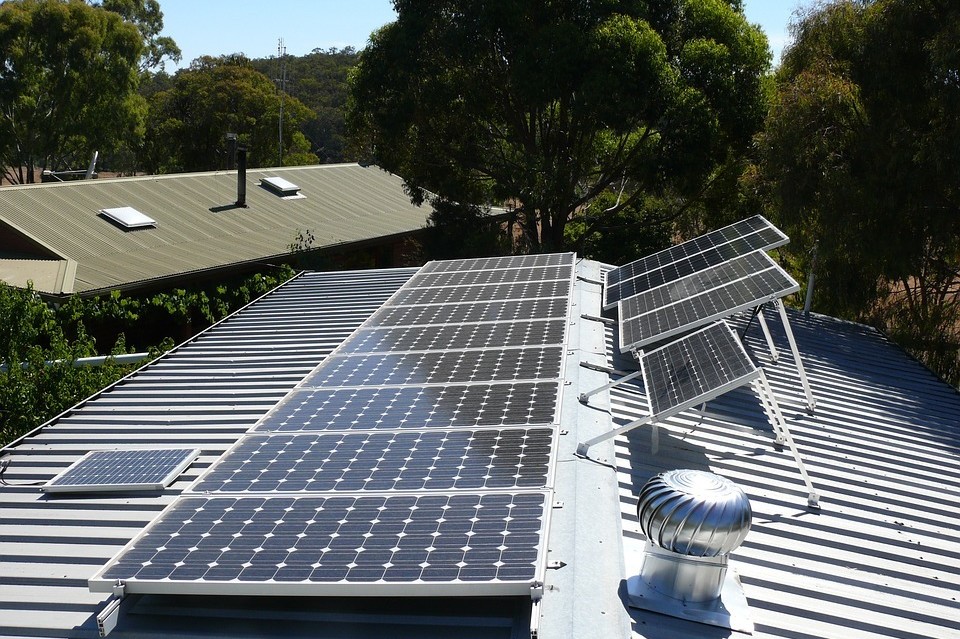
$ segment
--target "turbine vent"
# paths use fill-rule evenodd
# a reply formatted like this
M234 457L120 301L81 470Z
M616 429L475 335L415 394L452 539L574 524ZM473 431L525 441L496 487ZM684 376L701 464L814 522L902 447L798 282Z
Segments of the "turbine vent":
M729 480L705 471L679 469L665 472L649 480L641 489L638 500L638 518L640 527L647 539L639 575L628 579L629 605L699 622L752 633L753 626L739 581L734 574L728 575L727 555L743 543L751 527L752 511L746 493Z

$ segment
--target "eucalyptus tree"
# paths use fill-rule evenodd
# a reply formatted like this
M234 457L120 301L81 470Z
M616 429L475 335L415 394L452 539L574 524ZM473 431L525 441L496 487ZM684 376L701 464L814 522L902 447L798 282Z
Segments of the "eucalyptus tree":
M21 183L35 181L35 169L60 168L74 158L87 158L92 150L108 151L124 140L142 136L145 104L137 93L139 62L144 42L136 26L123 20L119 14L75 0L8 0L0 5L0 163L8 180Z
M960 56L956 43L960 28L960 6L952 0L844 0L817 6L794 25L795 42L785 53L778 74L772 108L758 146L762 158L758 183L772 195L771 205L792 236L791 246L808 269L812 266L810 248L817 246L816 304L820 310L882 324L945 376L960 379L957 356L960 315L960 127Z
M532 0L394 0L398 19L373 34L352 75L347 122L356 146L383 167L403 177L414 201L505 205L514 209L531 251L559 250L565 243L565 227L573 215L596 210L585 222L585 231L652 195L670 192L685 198L697 197L716 164L747 143L762 121L765 107L760 78L769 67L765 36L743 18L741 3L716 0L615 1L565 0L548 3ZM590 208L595 199L614 193L610 206Z

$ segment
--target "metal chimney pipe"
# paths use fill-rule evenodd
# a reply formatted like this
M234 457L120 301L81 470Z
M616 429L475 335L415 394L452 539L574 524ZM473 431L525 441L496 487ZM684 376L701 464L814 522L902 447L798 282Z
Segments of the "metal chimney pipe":
M95 173L95 169L98 158L98 151L93 151L92 157L85 175L84 179L90 179L94 177Z
M246 154L247 150L246 146L237 146L237 168L238 166L237 196L236 205L240 207L246 207L246 180L247 158Z

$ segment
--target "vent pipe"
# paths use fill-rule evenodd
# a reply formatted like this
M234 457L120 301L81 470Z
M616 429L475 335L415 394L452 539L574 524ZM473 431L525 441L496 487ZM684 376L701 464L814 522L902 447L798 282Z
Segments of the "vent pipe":
M85 175L84 179L92 179L95 175L95 169L98 158L98 151L94 151L89 165Z
M746 612L746 601L736 575L728 575L727 555L741 545L750 529L752 518L750 503L743 490L728 480L709 472L693 470L672 470L661 474L648 481L640 491L638 505L639 524L647 539L639 575L627 580L631 605L678 617L752 633L753 625Z
M236 206L241 207L246 207L246 190L247 148L244 146L237 146L237 179L237 195Z

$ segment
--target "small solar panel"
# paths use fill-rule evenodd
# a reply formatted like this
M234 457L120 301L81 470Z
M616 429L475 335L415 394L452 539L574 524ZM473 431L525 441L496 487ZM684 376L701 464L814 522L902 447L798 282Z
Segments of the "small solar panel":
M120 579L129 593L373 596L424 594L528 595L531 584L543 576L542 533L547 512L544 492L503 492L488 494L361 496L226 496L181 498L89 581L92 591L106 591Z
M337 430L361 430L424 428L467 428L551 424L555 422L560 396L560 382L530 382L439 386L419 386L329 389L303 388L292 393L253 429L260 432L278 431L283 432Z
M294 434L253 435L246 437L192 487L191 492L231 492L402 491L543 488L547 483L554 428L544 427L453 431L405 432L371 432L324 434Z
M706 401L757 378L759 373L731 329L723 323L716 323L658 349L643 354L641 361L645 386L653 415L659 415L677 411Z
M422 326L364 329L355 334L341 348L340 353L366 353L488 348L522 346L563 345L565 337L566 321L562 319L492 323L467 323L443 325L424 330Z
M185 448L170 448L166 449L136 449L91 451L42 487L45 492L100 492L142 490L160 490L172 483L199 455L199 449Z
M799 290L799 285L761 250L731 264L713 268L642 294L621 301L619 305L621 340L621 351L626 352L683 333L710 322L785 296Z
M328 357L319 368L304 379L304 386L374 386L423 384L534 380L559 378L562 364L563 350L559 347L519 348L392 354L371 354Z
M569 304L567 297L557 297L526 300L522 299L512 300L418 306L400 307L396 306L384 307L373 316L367 326L403 326L449 324L480 322L511 322L519 320L566 318Z
M389 302L389 306L397 306L429 304L460 303L494 300L521 299L525 300L567 296L572 282L568 279L564 280L555 280L469 286L422 288L402 288Z
M122 207L100 209L99 213L104 217L127 229L134 229L152 227L156 227L157 223L154 219L142 213L133 207L126 206Z

